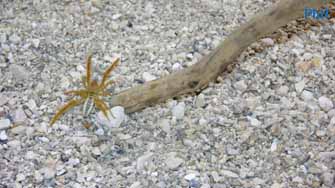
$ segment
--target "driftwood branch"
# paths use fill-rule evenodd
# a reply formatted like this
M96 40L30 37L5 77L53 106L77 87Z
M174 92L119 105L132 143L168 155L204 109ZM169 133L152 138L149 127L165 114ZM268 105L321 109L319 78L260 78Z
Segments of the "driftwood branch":
M321 8L323 4L324 0L281 0L279 3L260 14L255 16L249 21L235 30L211 53L200 60L197 64L167 76L126 90L112 96L111 100L112 106L123 106L127 112L134 112L177 96L198 92L207 87L210 82L215 80L220 74L226 70L229 65L233 64L236 58L251 44L261 38L276 31L279 28L289 23L290 21L295 20L303 16L305 7Z

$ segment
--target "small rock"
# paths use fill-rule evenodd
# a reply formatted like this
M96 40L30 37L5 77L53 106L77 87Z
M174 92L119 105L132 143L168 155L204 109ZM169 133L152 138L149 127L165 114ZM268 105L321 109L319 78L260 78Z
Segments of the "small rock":
M24 174L20 173L16 175L16 181L20 182L26 179L26 176Z
M95 134L100 136L104 135L104 130L102 128L98 128L95 132Z
M144 72L142 75L143 80L146 82L153 81L151 80L156 80L157 78L151 74L147 72Z
M195 103L197 107L203 107L207 104L205 102L205 98L204 94L199 94L196 99L196 102Z
M27 160L31 160L36 159L38 155L32 151L28 151L25 156L25 157Z
M130 187L131 188L141 188L142 187L140 182L138 181L134 182Z
M191 180L196 178L197 176L197 174L195 173L189 173L191 174L186 174L188 175L184 176L184 180L185 179L189 181L191 181Z
M262 123L257 119L249 116L247 117L251 125L257 127L261 125Z
M30 110L36 110L37 108L36 102L32 99L30 99L26 105L27 105Z
M289 87L285 85L281 86L280 89L279 87L277 91L278 95L283 96L287 96L289 91Z
M98 156L102 155L101 154L100 148L98 147L93 147L91 151L93 155Z
M273 39L269 38L264 38L260 40L262 41L261 42L266 46L273 46L274 44L274 43Z
M280 184L276 182L272 184L271 187L272 188L282 188L284 187Z
M9 119L0 119L0 130L6 129L10 128L11 124L11 123Z
M123 107L119 106L114 106L116 107L111 108L109 113L108 114L109 119L106 118L102 111L98 112L96 119L97 119L97 122L103 126L106 126L110 128L119 127L126 118L126 115Z
M328 98L324 96L320 97L318 101L319 101L319 104L322 109L327 112L332 109L333 109L334 105L333 107L333 102Z
M21 135L26 133L26 127L24 126L18 126L13 128L12 127L11 131L14 135L15 134Z
M278 140L276 139L274 139L271 145L270 151L273 152L277 150Z
M328 39L328 40L332 38L332 35L330 34L324 34L323 37L324 39Z
M326 186L332 187L333 186L335 182L334 183L335 179L335 175L331 173L327 172L325 172L325 174L324 172L322 176L323 182L324 182Z
M43 176L43 177L45 180L52 179L56 174L56 170L54 168L44 167L46 168L42 168L40 171Z
M209 184L204 184L199 188L211 188Z
M16 148L20 147L21 143L19 140L11 140L13 141L9 141L7 144L9 147Z
M222 170L221 173L222 175L230 178L238 178L239 177L238 174L235 173L231 171L226 170Z
M15 124L22 124L26 123L27 117L23 109L22 108L18 108L15 112L14 119Z
M165 132L165 133L170 134L171 130L171 127L168 119L162 119L159 123L160 128Z
M202 117L199 121L199 125L204 126L205 124L206 126L208 122L206 122L208 121L203 118Z
M176 119L182 119L184 117L185 109L185 103L183 102L178 103L176 106L175 105L172 109L172 114L175 118L176 116Z
M301 95L301 98L306 102L311 101L314 97L312 92L304 90Z
M39 39L32 39L31 41L34 47L37 48L39 47L40 41Z
M15 33L9 37L9 41L15 43L19 43L21 40L21 38Z
M66 164L71 166L75 166L79 164L80 162L81 161L77 158L70 158L67 162Z
M245 82L245 80L241 80L237 82L236 82L234 86L236 89L242 92L246 90L248 86L247 85Z
M29 77L29 73L27 69L26 71L26 68L20 65L12 64L11 64L9 68L10 73L11 72L13 79L17 80L18 81L24 81L28 79Z
M41 173L37 170L34 172L34 177L37 183L38 182L42 182L43 181L43 177Z
M305 87L305 81L303 80L295 84L295 88L297 92L297 93L301 93Z
M169 156L165 161L166 164L169 169L174 170L184 163L184 160L173 155L171 156Z
M295 66L297 70L305 73L309 71L313 66L310 62L301 61L301 62L296 63Z
M0 106L1 106L5 104L9 101L9 98L2 94L0 94Z
M94 6L100 9L103 8L103 4L102 0L91 0L93 6Z
M296 183L302 183L305 181L300 177L297 176L293 178L292 181Z
M146 165L152 161L154 153L150 152L147 153L141 156L137 159L137 165L136 167L138 171L143 170Z
M175 63L174 65L173 63L172 70L173 71L177 71L182 69L183 68L179 63Z
M116 20L118 19L123 15L119 14L115 14L113 15L112 16L112 20Z
M6 133L6 131L1 131L0 134L0 139L1 141L5 141L9 138L8 137Z

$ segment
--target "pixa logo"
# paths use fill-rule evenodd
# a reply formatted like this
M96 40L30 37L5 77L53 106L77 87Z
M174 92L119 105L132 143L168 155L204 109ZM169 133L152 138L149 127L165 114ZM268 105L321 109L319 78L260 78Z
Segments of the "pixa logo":
M330 11L328 7L318 9L314 8L306 7L304 9L304 18L307 19L309 18L321 20L319 19L329 19L330 17ZM323 0L323 3L326 4L331 3L329 2L334 1L335 3L335 0ZM309 0L312 1L316 1L314 0Z

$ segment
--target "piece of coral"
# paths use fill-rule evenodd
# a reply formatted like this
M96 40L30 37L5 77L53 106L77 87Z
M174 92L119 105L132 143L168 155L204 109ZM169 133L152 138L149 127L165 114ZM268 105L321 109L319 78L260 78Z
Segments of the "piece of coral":
M84 114L89 114L91 111L94 105L100 110L102 111L104 115L108 118L108 114L109 106L100 98L112 95L105 89L111 84L115 82L107 80L110 74L116 67L120 63L120 59L118 58L106 69L103 75L101 82L99 84L96 80L92 80L91 66L92 62L92 55L90 55L86 62L86 76L82 76L82 81L85 89L65 91L65 94L79 97L79 99L73 99L60 108L58 112L54 116L50 122L50 125L53 125L61 116L72 108L76 106L85 103L83 108Z

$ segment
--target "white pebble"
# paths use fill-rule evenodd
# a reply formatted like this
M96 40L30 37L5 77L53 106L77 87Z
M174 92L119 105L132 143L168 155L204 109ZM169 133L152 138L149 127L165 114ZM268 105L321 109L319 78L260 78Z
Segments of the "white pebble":
M11 123L9 119L0 119L0 130L5 129L6 129L10 128L11 124Z
M153 153L151 152L147 152L149 153L146 153L138 158L137 161L136 167L138 171L143 170L145 166L149 163L150 163L153 158Z
M182 119L184 117L185 109L185 103L183 102L178 103L176 106L175 105L172 109L172 114L175 118L176 116L176 119Z
M173 63L172 70L175 71L183 69L182 68L182 67L179 63L175 63L174 65Z
M98 123L102 125L102 126L106 126L110 128L117 127L119 127L126 118L126 115L123 107L119 106L114 106L116 107L111 108L109 113L108 114L109 119L106 118L102 111L101 111L98 113L96 118Z
M0 140L3 141L7 140L8 138L7 133L6 135L6 131L1 131L0 134Z
M303 80L295 84L295 88L297 92L298 93L302 92L305 87L305 81Z
M261 40L261 41L264 45L269 46L273 46L274 45L274 41L270 38L264 38L262 39Z
M323 96L321 97L320 97L318 101L319 101L319 104L320 106L323 110L328 112L329 110L333 109L334 105L333 107L333 102L328 98L324 96Z
M144 72L142 75L143 80L146 82L147 82L157 79L156 77L151 74L147 72Z

